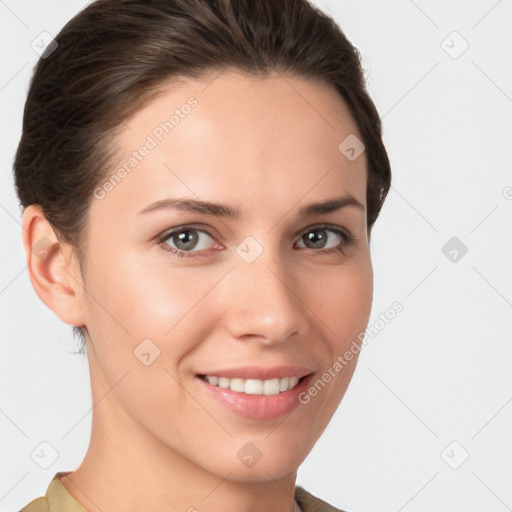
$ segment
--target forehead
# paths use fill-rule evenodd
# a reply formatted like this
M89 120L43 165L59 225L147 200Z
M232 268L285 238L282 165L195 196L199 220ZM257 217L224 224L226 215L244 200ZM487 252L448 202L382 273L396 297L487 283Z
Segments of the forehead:
M241 211L248 205L268 200L272 204L286 202L290 206L304 198L304 203L350 192L364 203L366 187L366 157L364 153L352 161L339 149L348 136L363 139L346 103L334 88L319 82L275 72L264 76L248 75L237 70L207 75L201 79L184 79L164 84L158 95L124 123L124 129L114 141L118 151L116 164L112 171L124 167L123 179L109 194L109 200L126 200L135 207L142 207L167 195L185 195L231 203L235 192Z

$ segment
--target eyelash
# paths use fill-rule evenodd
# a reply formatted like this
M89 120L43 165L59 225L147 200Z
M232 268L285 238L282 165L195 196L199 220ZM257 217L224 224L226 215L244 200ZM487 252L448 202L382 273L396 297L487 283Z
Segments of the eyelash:
M303 237L306 233L318 230L324 230L333 232L340 236L342 240L339 245L326 249L318 249L320 250L310 249L314 252L325 254L341 253L345 255L345 250L353 244L357 239L351 234L329 225L316 225L306 229L302 234ZM199 251L184 251L168 246L170 245L164 242L175 234L185 231L196 231L204 233L214 239L213 235L206 230L195 227L191 225L186 225L165 233L157 237L157 241L164 250L180 258L194 257L201 257L193 252L201 252Z

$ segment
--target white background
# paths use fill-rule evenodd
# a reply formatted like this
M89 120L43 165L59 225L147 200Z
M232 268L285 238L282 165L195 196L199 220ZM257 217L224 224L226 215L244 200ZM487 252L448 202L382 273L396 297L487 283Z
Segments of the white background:
M426 1L317 0L317 4L332 14L362 54L369 90L383 119L384 137L392 165L393 185L373 232L371 249L375 275L374 301L370 325L398 299L405 308L365 346L349 389L326 431L300 469L297 484L338 507L351 512L459 512L504 511L512 509L512 273L509 266L512 259L512 0ZM89 443L91 407L87 361L73 352L78 348L70 326L65 325L38 299L29 281L21 238L21 214L14 191L11 167L20 134L23 108L31 72L38 58L30 43L44 30L53 35L87 2L76 0L0 0L0 104L1 118L0 199L1 257L0 274L0 449L0 511L15 511L44 493L54 472L74 469L80 464ZM43 440L55 447L60 456L48 469L39 468L30 455ZM441 249L454 236L469 249L454 263Z

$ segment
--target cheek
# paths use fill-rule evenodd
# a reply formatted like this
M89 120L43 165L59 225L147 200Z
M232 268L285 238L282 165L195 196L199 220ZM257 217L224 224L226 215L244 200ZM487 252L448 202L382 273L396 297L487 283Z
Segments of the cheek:
M198 307L225 272L221 269L182 266L169 264L164 258L143 258L135 253L123 256L122 251L106 260L92 262L90 273L91 278L88 284L87 315L87 327L93 340L98 340L104 360L115 366L131 364L140 344L145 340L151 340L155 346L153 350L160 353L154 364L163 366L175 364L207 336L210 327L204 308ZM199 310L203 313L200 319L196 317ZM146 341L148 347L153 346ZM209 308L212 313L216 310Z
M142 257L124 256L120 250L118 255L96 262L91 272L88 327L93 340L99 340L95 347L97 362L106 381L105 388L98 396L103 396L112 388L119 419L126 413L164 443L214 471L219 463L224 474L240 465L235 456L241 445L255 439L252 430L248 439L236 437L232 440L226 439L224 432L200 404L184 392L182 378L187 368L180 364L220 327L225 316L238 302L220 300L219 291L227 281L219 283L229 268L175 266L155 259L142 265ZM343 354L352 341L366 326L371 308L372 290L372 276L369 260L361 259L350 263L328 267L319 265L306 273L297 273L292 286L304 305L309 323L320 341L316 355L328 368L338 356ZM276 434L257 443L265 453L274 454L280 460L268 466L273 472L280 464L288 471L297 464L295 459L292 465L286 454L303 459L327 424L347 388L355 363L355 359L308 405L315 414L309 415L305 425L303 415L292 416ZM144 339L149 339L144 348L151 358L158 353L154 361L145 366L138 356L137 348ZM228 296L233 297L233 288L228 288Z
M91 261L89 272L87 307L87 327L94 346L94 360L105 380L103 394L115 386L114 393L123 409L146 425L160 425L164 432L172 428L176 410L187 411L186 399L178 382L182 377L176 373L178 363L208 335L204 332L208 327L206 318L197 318L196 307L219 278L210 270L208 278L200 279L198 269L164 266L159 262L142 263L142 258L117 254L101 261Z
M373 292L373 277L371 264L369 258L360 261L340 266L339 271L321 274L315 279L311 278L308 294L308 305L319 320L326 338L330 341L331 349L339 353L344 351L346 346L350 344L366 328L371 311Z
M87 326L91 335L95 332L98 338L108 338L110 346L122 344L130 346L130 352L146 338L153 340L161 350L177 357L191 349L208 329L215 316L223 315L214 302L207 315L201 301L208 303L216 292L216 288L226 271L225 267L191 266L170 263L160 255L142 258L140 253L124 251L101 253L102 258L94 257L89 268L87 305L88 311ZM310 267L303 277L295 276L296 292L309 310L310 320L323 332L333 349L342 350L345 344L366 328L371 310L373 287L372 267L368 252L361 251L359 255L339 265ZM196 318L197 311L202 311L200 319Z

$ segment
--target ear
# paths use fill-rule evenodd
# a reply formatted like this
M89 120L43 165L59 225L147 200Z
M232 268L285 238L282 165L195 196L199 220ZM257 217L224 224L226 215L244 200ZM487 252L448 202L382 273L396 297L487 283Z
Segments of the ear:
M85 295L84 286L77 258L72 246L59 241L51 225L46 219L39 205L30 205L25 208L22 218L22 233L28 271L33 288L41 300L65 323L74 326L83 326L85 322L83 302Z

